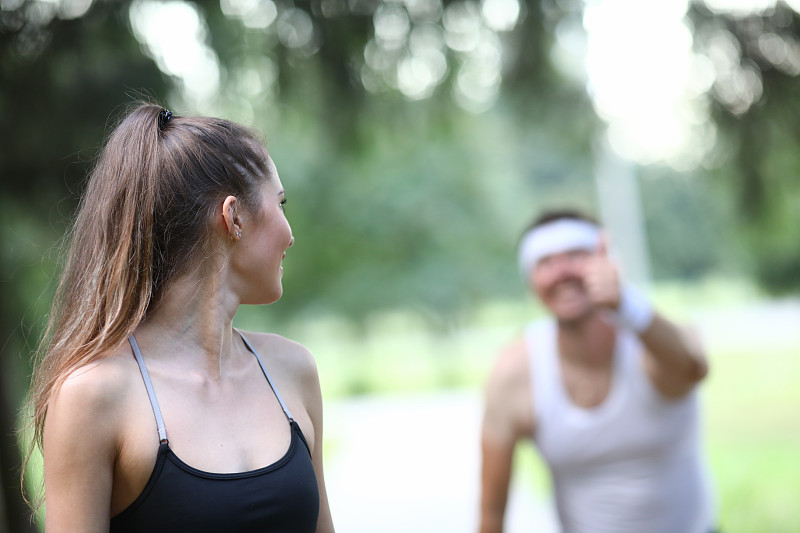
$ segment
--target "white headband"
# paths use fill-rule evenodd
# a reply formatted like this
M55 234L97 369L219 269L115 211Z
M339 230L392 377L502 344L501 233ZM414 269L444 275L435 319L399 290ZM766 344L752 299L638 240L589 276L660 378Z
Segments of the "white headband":
M529 231L521 240L518 255L520 271L525 278L541 259L547 256L572 250L582 250L593 251L597 249L600 243L600 230L595 224L577 219L566 218L553 221L537 227Z

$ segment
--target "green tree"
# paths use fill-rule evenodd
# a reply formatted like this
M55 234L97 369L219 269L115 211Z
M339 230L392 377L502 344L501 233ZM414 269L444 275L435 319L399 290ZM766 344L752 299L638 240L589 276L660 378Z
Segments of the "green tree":
M736 201L737 229L741 234L749 252L750 265L761 285L775 293L797 293L800 289L800 160L797 147L800 142L800 103L797 98L800 80L800 15L786 3L780 2L761 11L746 14L713 12L702 3L694 2L689 15L695 26L694 39L697 52L709 58L715 73L715 82L712 88L712 116L720 136L713 172L717 179L721 193L731 195Z

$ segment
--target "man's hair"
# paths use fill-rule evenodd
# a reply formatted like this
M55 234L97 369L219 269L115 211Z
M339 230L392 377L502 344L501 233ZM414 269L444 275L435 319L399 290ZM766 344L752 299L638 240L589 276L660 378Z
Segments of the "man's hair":
M572 208L560 208L547 210L538 215L524 230L520 236L520 240L531 230L557 220L566 219L580 220L591 223L600 227L600 223L592 216L580 210Z

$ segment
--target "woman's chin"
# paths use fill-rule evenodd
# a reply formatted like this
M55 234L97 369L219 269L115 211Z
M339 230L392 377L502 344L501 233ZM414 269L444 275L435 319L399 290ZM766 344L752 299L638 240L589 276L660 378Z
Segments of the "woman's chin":
M281 299L283 292L283 288L280 283L277 288L269 293L256 295L251 294L239 300L241 305L268 305L276 302Z

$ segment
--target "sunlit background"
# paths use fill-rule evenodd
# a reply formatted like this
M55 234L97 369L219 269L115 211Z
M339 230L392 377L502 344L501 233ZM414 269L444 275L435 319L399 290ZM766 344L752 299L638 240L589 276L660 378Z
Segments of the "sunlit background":
M2 370L0 531L30 531L17 489L18 446L12 434L52 292L61 239L83 188L85 175L109 127L128 102L153 97L179 114L211 114L243 122L262 130L288 193L288 215L297 241L285 260L284 299L270 307L241 309L238 326L279 332L306 344L317 356L325 401L327 486L337 530L348 533L476 531L482 386L497 350L543 311L525 292L515 266L515 243L524 225L544 207L575 206L596 214L610 230L615 255L627 277L644 288L664 312L701 330L713 369L704 386L706 445L715 482L720 530L727 532L795 532L800 524L800 386L800 77L800 0L749 0L279 0L166 1L0 0L1 239L0 264ZM546 475L531 445L518 452L508 517L508 532L555 531Z

